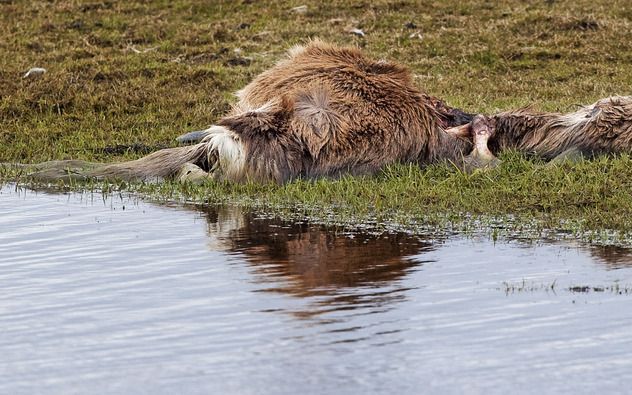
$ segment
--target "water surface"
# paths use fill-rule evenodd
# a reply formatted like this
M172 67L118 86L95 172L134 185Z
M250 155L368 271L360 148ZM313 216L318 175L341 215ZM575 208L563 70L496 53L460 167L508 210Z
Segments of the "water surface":
M0 191L0 394L136 393L147 394L200 393L277 394L442 393L625 393L632 379L632 290L632 254L626 249L577 244L512 241L493 242L483 237L422 237L403 234L352 233L308 223L289 223L232 207L204 207L152 204L131 196L35 192L5 185Z

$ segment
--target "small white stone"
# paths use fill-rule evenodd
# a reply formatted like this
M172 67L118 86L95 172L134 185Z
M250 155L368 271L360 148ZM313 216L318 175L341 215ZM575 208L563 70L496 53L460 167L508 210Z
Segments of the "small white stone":
M308 9L307 5L302 5L300 6L294 7L290 9L290 11L295 13L302 14L306 13Z
M362 37L366 36L365 35L365 34L362 30L357 28L354 28L349 30L349 33Z
M30 69L23 76L22 78L35 78L40 77L47 72L47 70L43 68L38 67L34 67Z

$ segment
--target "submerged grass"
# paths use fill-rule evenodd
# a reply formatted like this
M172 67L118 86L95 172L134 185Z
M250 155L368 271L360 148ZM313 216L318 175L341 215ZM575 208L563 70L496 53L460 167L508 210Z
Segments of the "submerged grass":
M530 292L542 292L542 291L555 294L560 291L564 291L572 293L606 293L620 295L627 295L632 294L632 286L621 284L617 281L610 285L572 285L565 287L560 287L556 280L551 283L544 283L528 282L523 279L522 281L517 283L505 282L502 283L502 288L498 288L498 290L502 290L506 295Z
M542 110L567 111L605 96L630 93L632 78L632 13L626 1L609 0L547 1L383 1L280 1L276 2L179 0L171 1L32 1L0 0L0 135L0 162L30 163L56 159L78 159L108 162L138 158L146 148L174 146L174 136L210 125L231 107L232 93L275 62L287 48L315 36L344 45L358 45L373 57L397 60L409 66L421 88L471 112L492 112L531 104ZM536 229L537 235L547 229L590 238L628 243L632 225L632 167L629 155L551 166L515 153L505 153L501 167L467 175L446 164L427 167L392 165L375 177L346 177L336 180L296 181L283 186L211 183L204 185L75 185L71 188L129 189L160 199L183 199L202 203L231 202L264 208L286 216L304 215L340 223L400 224L411 229L421 226L454 227L459 230L486 226L492 234ZM39 79L24 79L20 76L35 65L49 71ZM16 170L0 170L0 183L20 179ZM364 37L348 33L351 28L363 29ZM306 4L305 13L291 10Z

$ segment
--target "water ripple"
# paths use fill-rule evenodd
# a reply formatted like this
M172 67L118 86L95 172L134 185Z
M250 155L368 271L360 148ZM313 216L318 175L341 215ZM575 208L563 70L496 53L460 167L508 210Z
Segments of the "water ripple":
M632 382L630 295L615 293L612 286L629 287L632 283L630 251L567 243L492 242L483 238L437 240L403 234L345 234L310 223L288 223L232 207L158 206L125 195L57 194L4 186L0 191L0 353L0 393L272 393L447 393L618 392ZM570 286L605 287L603 292L570 292Z

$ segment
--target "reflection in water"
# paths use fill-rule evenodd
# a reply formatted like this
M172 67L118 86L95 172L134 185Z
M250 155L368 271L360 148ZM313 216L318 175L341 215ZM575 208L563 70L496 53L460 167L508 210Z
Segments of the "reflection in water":
M434 249L432 245L420 237L402 233L390 234L378 234L339 232L329 227L301 222L290 222L258 216L235 207L193 207L204 215L208 223L208 230L212 249L238 253L254 267L254 272L258 275L255 281L265 285L264 291L285 293L303 297L327 296L316 301L317 311L293 312L297 316L310 316L328 311L361 307L383 307L402 298L406 289L397 285L397 281L423 263L420 259L409 259L414 255Z
M258 267L257 272L274 281L281 278L292 283L291 287L276 290L307 296L331 292L339 288L382 284L396 280L423 262L417 256L415 260L409 258L414 255L436 250L436 237L431 240L422 236L414 236L404 233L374 233L341 231L337 228L311 224L307 222L290 222L258 215L235 206L198 206L190 205L186 208L200 212L207 220L211 249L243 254L247 260ZM603 264L612 269L632 266L632 248L607 245L595 245L577 242L572 244L596 258L595 262ZM542 241L527 239L512 238L507 241L517 242L519 246L530 249L539 244L568 244L555 240Z
M399 233L372 234L367 232L347 232L335 228L301 222L290 222L255 214L235 206L188 206L187 208L200 212L207 221L210 249L238 254L254 267L255 282L265 286L259 291L283 293L301 297L319 297L312 300L300 310L285 309L284 312L301 319L313 319L335 311L363 309L368 314L389 310L396 303L406 300L406 291L412 289L401 284L405 276L434 259L424 258L423 254L437 250L440 245L435 238L432 243L423 237ZM574 244L578 250L585 251L608 269L615 269L632 266L632 249L611 246L598 246L580 243ZM534 248L534 240L517 241L519 246L529 249ZM327 324L336 320L320 318L316 323ZM556 240L544 244L560 244ZM352 331L359 328L343 328Z
M632 267L632 249L615 246L591 246L589 249L591 256L595 257L597 262L607 265L613 269L617 269L625 267Z
M305 223L288 223L259 217L236 208L189 208L157 206L125 196L79 194L55 195L0 188L0 349L0 393L123 393L139 391L150 393L336 394L381 393L619 392L632 383L630 294L610 292L568 292L568 287L632 286L629 250L568 243L506 241L494 243L485 237L452 237L438 241L399 234L383 235L352 234ZM526 288L507 295L502 284L527 284ZM547 291L555 283L557 292Z
M293 294L308 296L325 293L344 287L379 286L398 279L421 262L414 262L408 257L433 248L430 244L419 237L402 234L383 234L379 235L339 233L323 226L300 223L289 223L276 219L258 217L251 213L242 213L238 209L225 207L218 210L214 208L205 208L204 212L209 223L209 235L223 244L225 250L243 254L248 261L257 267L257 272L274 279L281 278L291 281L292 285L282 290ZM241 218L235 219L236 213Z

